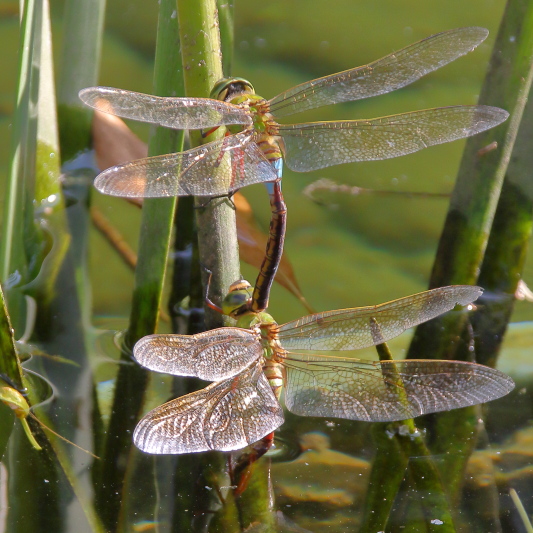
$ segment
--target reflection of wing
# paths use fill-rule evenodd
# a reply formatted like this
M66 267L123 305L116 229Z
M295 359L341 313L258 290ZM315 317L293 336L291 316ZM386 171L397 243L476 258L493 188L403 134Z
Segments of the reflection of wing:
M430 109L368 120L280 125L279 132L283 139L285 147L285 164L292 170L302 172L310 171L344 163L387 159L404 155L432 146L471 136L491 128L506 120L508 113L501 109L488 106L456 106Z
M221 196L230 194L244 186L251 184L277 180L277 175L271 164L267 161L257 146L251 139L252 132L244 132L183 152L158 156L132 161L111 167L99 174L95 180L94 185L100 192L111 195L125 197L165 197L195 195L200 196Z
M472 50L488 36L487 29L476 27L466 27L443 32L429 37L367 65L307 82L282 93L270 101L270 110L276 118L331 104L361 99L387 93L408 85L425 75L445 65Z
M469 362L417 360L369 362L344 359L301 356L296 361L291 355L287 364L287 381L285 391L285 402L288 409L296 414L306 416L334 417L368 421L386 421L401 420L425 414L478 404L504 396L514 388L514 383L508 376L491 368ZM403 382L403 387L398 385L398 378Z
M173 400L151 411L138 423L133 436L135 445L143 451L155 454L174 454L196 452L211 450L228 451L240 449L257 441L280 426L284 420L282 410L259 364L253 364L250 368L233 378L210 385L204 389Z
M177 129L200 129L232 124L243 124L247 125L252 123L248 110L233 104L211 99L201 98L182 98L160 97L113 88L105 87L90 87L79 91L79 98L87 105L99 111L129 119L156 124L166 127Z
M171 374L185 376L196 376L207 381L219 381L236 375L262 355L262 348L260 339L257 334L245 329L227 327L213 330L194 335L170 335L160 334L145 336L136 343L133 354L136 360L143 366L151 370Z
M307 316L280 326L278 335L282 346L288 350L351 350L364 348L385 342L397 336L409 328L436 317L452 308L457 304L466 305L477 299L483 290L479 287L458 285L434 289L375 306L330 311Z

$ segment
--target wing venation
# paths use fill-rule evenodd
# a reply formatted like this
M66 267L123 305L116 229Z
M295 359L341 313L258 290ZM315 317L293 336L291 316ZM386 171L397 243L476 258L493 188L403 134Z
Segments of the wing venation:
M454 361L415 360L370 362L342 360L335 364L331 361L309 356L297 361L291 359L287 372L287 382L285 390L285 402L288 409L296 414L304 416L334 417L358 420L380 422L407 419L426 414L479 404L502 397L514 388L514 382L500 371L473 363Z
M352 350L364 348L385 342L397 336L407 329L438 316L458 305L466 305L476 300L482 294L482 288L474 286L457 285L434 289L375 306L338 310L309 315L279 327L279 339L283 347L288 350Z
M261 341L257 333L247 329L225 327L193 335L156 334L143 337L136 343L133 353L135 359L143 366L151 370L181 376L193 376L210 381L217 381L226 379L234 376L243 370L262 355Z
M259 440L280 426L284 422L283 412L260 366L255 364L237 376L223 381L214 383L201 390L176 399L156 408L143 417L134 430L133 440L136 446L143 451L154 454L179 454L211 450L228 451L240 449Z

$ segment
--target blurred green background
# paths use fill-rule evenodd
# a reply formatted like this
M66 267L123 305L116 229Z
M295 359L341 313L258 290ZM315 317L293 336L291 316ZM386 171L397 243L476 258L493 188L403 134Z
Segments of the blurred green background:
M263 2L236 0L235 5L235 62L231 74L249 79L265 99L302 82L373 61L418 40L450 28L473 25L489 28L490 36L477 50L402 90L365 101L327 107L290 118L295 122L375 117L431 107L475 103L505 3L501 0L430 2L418 0L339 0L330 3L319 0L291 0ZM394 160L344 165L301 175L285 170L283 185L288 211L287 256L293 265L304 295L316 310L376 304L425 289L447 205L447 198L415 198L404 195L396 196L329 194L323 196L328 206L318 205L301 193L306 185L325 177L335 182L382 190L446 193L452 189L464 142L455 142ZM150 93L152 89L152 72L158 4L155 0L109 0L99 84ZM133 277L130 271L109 250L108 245L94 232L91 253L95 315L128 316ZM17 2L0 2L1 25L0 36L3 55L0 95L0 175L4 180L9 147L9 122L13 107L18 35ZM139 212L122 201L95 193L94 201L136 247ZM301 304L284 289L274 286L270 310L280 323L306 314ZM261 229L268 231L270 208L264 188L259 184L242 191L252 204ZM60 49L63 2L52 0L55 51ZM528 304L517 304L516 319L525 320L532 317ZM242 274L253 282L257 271L243 263ZM145 140L149 127L129 124ZM525 277L526 282L532 269L530 261Z

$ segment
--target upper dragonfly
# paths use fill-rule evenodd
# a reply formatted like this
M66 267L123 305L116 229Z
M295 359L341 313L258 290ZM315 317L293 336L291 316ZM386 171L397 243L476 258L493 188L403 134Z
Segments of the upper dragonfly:
M132 161L109 168L95 179L95 187L103 193L126 197L162 197L187 195L208 196L228 195L246 185L280 180L281 172L275 163L282 159L291 170L305 172L343 163L386 159L411 153L427 147L467 137L498 125L508 117L508 112L498 108L479 105L436 108L367 120L336 121L295 124L279 124L277 120L300 112L327 105L357 100L390 92L405 86L472 50L486 38L488 30L477 27L468 27L448 31L434 35L367 65L307 82L286 91L270 100L258 96L249 82L239 78L219 80L212 92L213 99L186 97L160 97L107 87L90 87L79 92L84 103L98 110L123 117L177 129L210 129L225 125L232 135L187 151Z

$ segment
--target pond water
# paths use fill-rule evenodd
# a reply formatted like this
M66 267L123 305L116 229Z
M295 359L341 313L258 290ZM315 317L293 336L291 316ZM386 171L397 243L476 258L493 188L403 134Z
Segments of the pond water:
M258 464L249 487L237 500L228 489L231 459L220 453L152 457L138 453L129 456L123 500L120 531L314 531L380 533L371 518L390 506L386 533L455 531L469 533L519 533L525 530L511 488L515 491L530 517L533 512L531 473L533 434L531 429L533 310L529 302L517 302L497 367L515 379L517 387L510 395L483 406L415 420L421 436L426 437L429 452L400 424L374 424L329 418L299 417L285 411L286 421L276 433L276 446ZM304 174L284 171L283 188L289 212L285 251L305 298L316 311L373 305L425 290L461 156L464 142L458 141L393 160L339 166ZM235 58L232 74L251 80L258 94L268 98L304 81L365 64L439 31L462 26L481 26L489 29L490 37L473 52L400 91L364 101L323 108L297 116L298 122L376 117L432 107L476 103L505 3L501 0L452 1L435 4L418 0L336 1L275 0L267 3L235 1ZM34 357L26 366L48 377L57 398L51 415L62 434L87 448L109 420L113 388L119 364L121 333L127 327L134 275L95 229L83 226L84 191L71 190L70 218L88 243L89 270L78 272L92 297L91 314L77 317L79 329L65 333L62 328L73 316L52 315L50 340L39 345L46 352L78 361L79 368ZM0 471L0 531L98 532L82 502L92 499L91 475L97 480L100 466L81 452L74 451L73 470L66 475L54 467L57 462L52 452L45 460L30 448L19 428L12 439L27 455L25 466L19 466L20 455L11 455L11 463ZM99 84L150 93L158 3L133 0L109 2ZM140 220L139 209L120 200L95 193L91 200L113 223L132 247L136 249ZM269 310L280 324L308 314L301 302L282 287L274 285ZM158 374L152 377L143 412L188 389L181 380ZM315 190L318 204L302 193L307 186L325 177L334 183L395 192L385 196L376 192L360 195ZM267 233L270 210L264 188L258 184L241 191L251 205L259 227ZM413 332L407 332L389 344L395 359L404 357ZM0 139L8 139L9 105L5 97ZM127 124L146 141L149 128L131 122ZM257 270L242 262L242 275L252 282ZM62 3L51 6L58 34ZM357 358L376 359L375 349L354 353ZM436 492L430 476L442 480L446 494ZM527 283L533 267L530 259L522 276ZM81 251L70 266L76 269L85 259ZM5 40L13 29L13 20L5 20ZM69 487L68 476L77 478L76 493ZM99 413L102 426L94 426L93 410ZM409 444L399 450L397 434ZM380 495L384 503L368 499L369 494ZM66 300L75 288L63 287ZM85 243L77 242L74 250L84 250ZM9 501L10 519L2 506ZM61 487L46 492L44 485ZM403 193L428 193L420 197Z

